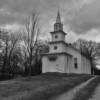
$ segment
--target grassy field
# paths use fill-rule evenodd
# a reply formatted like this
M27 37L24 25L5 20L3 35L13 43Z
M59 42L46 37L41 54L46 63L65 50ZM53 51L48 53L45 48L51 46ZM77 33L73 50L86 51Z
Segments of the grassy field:
M52 97L60 94L64 92L66 92L76 86L92 77L93 76L87 75L79 75L71 74L71 75L55 73L47 73L42 75L29 78L30 77L17 79L6 81L2 81L0 84L0 100L48 100Z

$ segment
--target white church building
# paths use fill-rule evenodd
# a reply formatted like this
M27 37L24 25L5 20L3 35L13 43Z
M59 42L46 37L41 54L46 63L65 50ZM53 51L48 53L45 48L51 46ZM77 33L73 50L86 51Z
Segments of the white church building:
M52 37L52 41L50 42L49 43L49 49L50 47L49 53L43 54L42 59L42 72L44 73L49 72L53 72L68 73L86 74L91 74L91 69L90 60L80 53L80 51L65 42L65 37L66 33L63 30L63 24L62 24L59 11L58 12L56 22L54 25L54 30L55 31L51 32Z

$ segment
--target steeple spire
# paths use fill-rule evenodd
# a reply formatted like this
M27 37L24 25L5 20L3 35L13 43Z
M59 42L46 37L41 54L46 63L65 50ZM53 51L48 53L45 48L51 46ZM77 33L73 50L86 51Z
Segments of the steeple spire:
M63 24L61 22L60 13L58 9L58 11L56 21L56 23L54 25L54 31L63 31Z
M58 9L58 11L56 21L56 23L61 23L60 13Z

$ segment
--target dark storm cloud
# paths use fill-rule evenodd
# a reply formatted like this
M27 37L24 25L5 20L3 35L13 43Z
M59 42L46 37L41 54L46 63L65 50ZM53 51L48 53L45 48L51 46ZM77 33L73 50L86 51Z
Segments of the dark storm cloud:
M37 10L38 12L39 8L40 10L42 6L40 5L44 2L41 2L41 0L0 0L0 20L0 24L3 24L15 22L18 21L16 22L21 22L21 20L24 20L24 17L31 13L33 11ZM2 9L5 11L1 11Z
M7 5L9 2L9 0L0 0L0 7Z
M3 24L11 22L12 23L15 19L15 23L16 21L21 22L20 20L22 19L23 22L24 18L25 17L35 11L40 12L38 13L44 15L48 17L50 10L51 12L52 7L51 5L53 4L48 1L50 0L0 0L0 10L3 9L4 9L4 12L0 12L0 24ZM17 13L19 16L15 17L17 16L13 14ZM10 13L10 15L7 14ZM6 10L6 14L5 12Z
M50 24L50 22L49 21L55 17L56 15L55 11L56 12L58 8L60 8L62 12L62 19L64 19L64 21L65 25L69 25L70 29L74 31L76 33L84 33L88 31L93 29L94 28L99 28L100 26L100 10L99 12L100 6L100 0L0 0L0 8L3 9L7 9L5 10L11 13L9 14L2 14L0 11L0 24L4 24L8 23L19 22L19 23L23 21L25 16L29 14L33 11L37 10L42 16L46 16L43 18L44 23L47 23L47 27L48 23ZM16 12L18 15L17 17L15 14Z
M100 6L100 0L94 0L93 2L89 4L84 6L77 11L76 12L76 13L72 19L70 20L69 21L66 17L67 22L66 20L66 24L70 24L69 25L71 29L72 30L76 33L86 33L86 32L91 30L94 29L100 29L100 10L99 12Z

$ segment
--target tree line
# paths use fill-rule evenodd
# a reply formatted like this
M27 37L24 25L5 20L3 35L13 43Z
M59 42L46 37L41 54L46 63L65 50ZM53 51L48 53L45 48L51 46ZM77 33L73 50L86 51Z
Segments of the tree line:
M42 41L38 39L38 38L40 34L40 29L38 20L39 20L37 15L35 14L37 13L32 13L32 15L28 17L26 22L25 24L25 28L23 32L15 32L17 33L11 32L7 32L1 31L0 34L0 51L0 73L1 79L5 79L6 78L15 76L20 75L28 76L40 74L41 72L42 63L41 62L41 53L47 53L49 49L47 41Z

